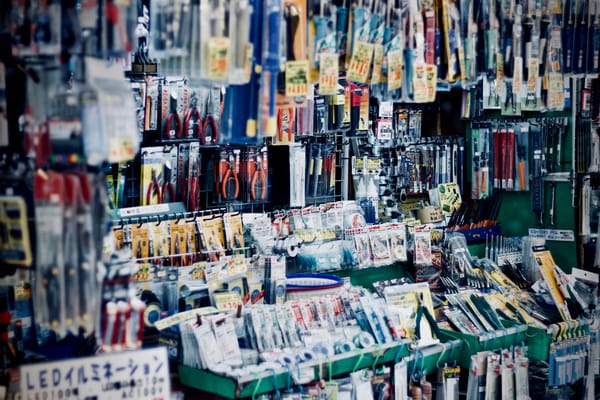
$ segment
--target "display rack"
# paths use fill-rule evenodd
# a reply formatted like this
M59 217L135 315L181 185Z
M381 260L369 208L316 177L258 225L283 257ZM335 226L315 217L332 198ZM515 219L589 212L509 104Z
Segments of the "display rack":
M440 329L442 340L461 340L464 344L464 351L461 352L460 363L461 367L469 368L471 361L471 356L481 351L493 351L508 348L515 345L523 344L527 342L527 337L528 325L517 325L503 330L498 330L477 336L448 330L444 329Z
M428 347L410 350L410 343L406 341L388 343L377 347L354 351L350 353L335 355L328 360L322 359L312 362L306 362L299 365L300 370L311 370L315 381L331 379L357 370L376 367L396 362L403 358L410 357L410 369L416 363L415 367L420 368L424 371L433 371L440 365L458 359L463 349L461 340L453 340L446 343L442 343ZM228 399L253 398L257 395L289 388L293 385L290 369L283 367L237 378L228 377L206 370L200 370L179 364L179 378L181 383L187 386L207 392L219 395ZM418 353L419 357L414 356Z

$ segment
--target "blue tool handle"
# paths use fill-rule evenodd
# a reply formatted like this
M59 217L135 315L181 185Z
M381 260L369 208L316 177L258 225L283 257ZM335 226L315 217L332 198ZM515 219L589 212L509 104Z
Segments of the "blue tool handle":
M336 11L336 22L337 44L337 50L338 54L343 55L345 54L347 41L348 19L348 9L340 7Z
M313 58L315 61L315 65L317 65L318 67L317 56L321 51L324 46L324 42L328 34L328 26L329 18L321 16L315 16L314 19L316 30L314 51Z
M281 0L269 0L267 6L267 26L268 30L267 43L267 49L264 69L275 73L280 70L280 47L281 25L282 15Z
M366 12L366 9L362 7L355 7L352 12L353 20L352 18L352 23L351 54L353 53L356 36L357 32L361 29L364 24Z

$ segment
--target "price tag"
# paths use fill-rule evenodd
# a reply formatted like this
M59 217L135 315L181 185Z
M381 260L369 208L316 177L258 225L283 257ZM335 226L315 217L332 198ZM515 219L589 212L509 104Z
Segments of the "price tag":
M337 53L321 53L319 58L320 58L319 92L322 95L337 95L339 67L339 61Z
M101 400L124 399L147 400L166 400L171 398L171 391L167 353L164 347L150 349L101 355L92 357L23 366L20 372L20 382L21 396L22 400L47 399L93 399Z
M356 42L348 72L348 78L349 80L361 83L367 83L371 63L373 56L373 44L362 42Z
M388 71L388 90L390 91L400 89L402 84L402 59L403 59L401 50L393 50L388 53L388 60L389 64Z
M285 68L285 93L286 97L300 97L308 95L308 75L309 67L308 60L301 60L299 61L287 61Z
M208 79L215 80L224 80L227 76L229 65L229 52L230 42L228 37L214 37L209 39L207 46L207 61L208 59L207 71Z
M239 293L233 292L227 292L225 293L215 293L213 294L215 305L218 310L237 310L238 306L242 306L242 301Z
M435 101L435 97L437 88L437 65L433 64L426 64L425 69L427 85L427 97L426 101L431 102Z
M383 141L387 141L392 139L393 131L393 125L391 119L379 119L377 122L377 127L376 136L378 140Z
M562 110L564 106L563 78L561 73L549 73L548 76L548 103L547 105L549 109L554 110Z
M120 218L125 218L148 214L160 213L164 213L169 212L169 204L159 204L157 205L152 205L136 207L124 208L118 210L118 214Z
M373 68L371 78L371 84L381 83L383 79L382 69L383 65L384 51L384 46L380 44L376 44L373 48Z
M136 151L136 147L131 139L123 138L109 137L108 142L109 152L108 159L109 163L119 163L131 160L135 157Z
M542 229L530 228L528 234L532 237L544 238L545 240L552 241L558 241L571 242L575 240L574 232L571 230Z
M427 82L426 65L421 63L419 64L415 64L414 69L413 83L414 97L414 101L417 103L422 103L427 102L429 89L428 88Z

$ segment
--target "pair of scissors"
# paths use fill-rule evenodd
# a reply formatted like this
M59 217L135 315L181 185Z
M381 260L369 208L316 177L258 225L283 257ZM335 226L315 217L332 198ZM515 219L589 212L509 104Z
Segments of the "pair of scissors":
M239 163L238 157L231 153L229 153L228 161L224 159L221 159L221 168L226 169L222 181L221 194L224 200L234 200L238 198L239 192L239 179L238 175Z

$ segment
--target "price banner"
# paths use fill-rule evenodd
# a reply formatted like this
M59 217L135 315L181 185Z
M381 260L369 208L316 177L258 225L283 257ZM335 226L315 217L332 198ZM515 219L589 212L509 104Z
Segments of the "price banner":
M166 349L162 347L151 349L108 354L92 357L23 366L20 371L20 379L21 399L26 400L49 399L92 399L101 400L124 399L147 400L165 400L170 399L171 395L169 368Z

